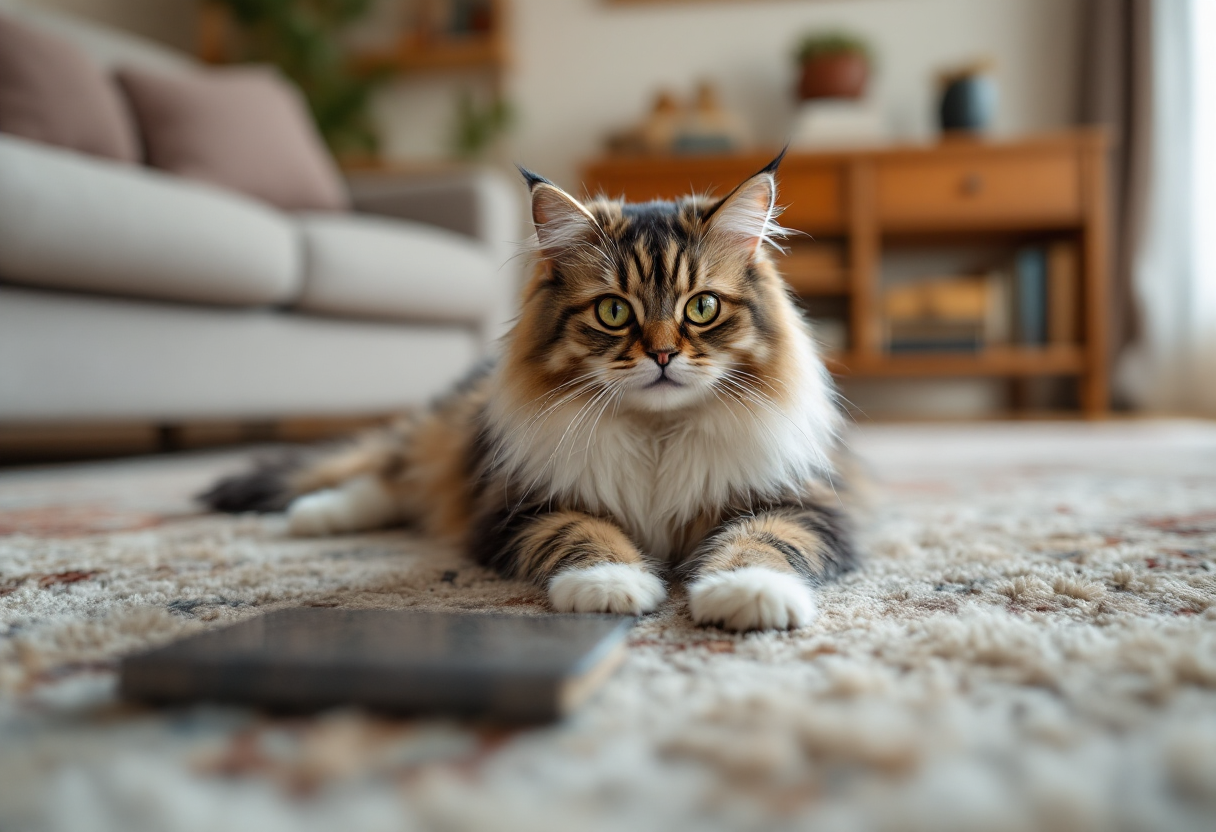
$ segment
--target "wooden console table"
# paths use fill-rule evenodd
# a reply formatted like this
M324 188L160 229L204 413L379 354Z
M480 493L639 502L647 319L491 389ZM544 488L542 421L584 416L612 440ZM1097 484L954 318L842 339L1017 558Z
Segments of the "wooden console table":
M840 240L847 255L840 275L810 287L791 281L799 293L843 296L848 306L849 347L845 352L829 357L829 365L836 374L871 377L982 377L1020 379L1046 375L1076 378L1081 411L1090 418L1102 417L1108 406L1107 337L1107 140L1101 130L1086 129L1014 142L952 140L934 145L814 153L790 152L779 173L783 225L817 237ZM1079 336L1074 344L988 346L971 353L944 352L894 355L885 351L882 341L880 264L884 248L894 245L1001 243L1016 244L1044 239L1072 239L1080 256ZM606 157L584 168L586 190L636 200L669 198L695 191L722 194L770 161L771 153L722 156Z

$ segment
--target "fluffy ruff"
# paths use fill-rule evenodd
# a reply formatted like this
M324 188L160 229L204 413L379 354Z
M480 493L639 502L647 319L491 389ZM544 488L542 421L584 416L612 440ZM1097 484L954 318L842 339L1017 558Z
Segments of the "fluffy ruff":
M865 525L866 566L816 590L819 616L805 629L737 634L693 624L680 587L631 633L626 663L586 707L562 726L520 731L435 720L386 720L347 710L304 719L201 707L164 713L117 706L113 673L117 657L128 651L286 606L393 607L548 614L544 590L495 576L459 554L398 531L315 539L291 538L283 518L197 516L185 498L220 472L238 469L244 456L152 460L0 475L0 828L47 832L81 829L157 832L368 829L467 830L707 830L789 828L904 830L1210 830L1216 823L1216 433L1210 424L1118 424L868 428L851 441L882 481L882 511Z

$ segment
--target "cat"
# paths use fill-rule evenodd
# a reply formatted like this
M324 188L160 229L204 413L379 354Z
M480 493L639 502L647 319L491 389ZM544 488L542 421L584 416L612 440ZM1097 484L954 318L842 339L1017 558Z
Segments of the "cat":
M502 354L437 403L303 465L273 464L217 483L202 499L219 511L286 509L292 534L325 536L405 524L460 545L483 564L542 586L556 611L643 614L655 610L668 594L665 578L683 577L693 621L737 631L800 628L816 616L813 586L855 565L849 518L838 499L833 459L840 448L841 410L807 325L767 251L788 233L775 222L779 157L720 200L697 196L635 205L601 198L582 203L546 179L523 169L537 237L535 269L523 295L521 314L503 344Z

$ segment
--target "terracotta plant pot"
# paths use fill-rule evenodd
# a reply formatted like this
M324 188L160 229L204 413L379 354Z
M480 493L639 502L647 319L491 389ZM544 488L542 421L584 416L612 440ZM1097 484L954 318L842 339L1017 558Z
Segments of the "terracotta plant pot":
M829 98L855 99L863 96L868 79L869 67L866 57L860 53L841 51L812 57L804 61L798 91L799 96L802 100Z

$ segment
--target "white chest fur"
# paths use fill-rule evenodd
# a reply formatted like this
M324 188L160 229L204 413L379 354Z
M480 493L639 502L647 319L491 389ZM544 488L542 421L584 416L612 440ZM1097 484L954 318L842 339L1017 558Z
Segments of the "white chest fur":
M531 423L517 408L512 417L504 406L497 414L504 441L497 460L514 484L531 497L578 505L614 517L649 557L663 559L677 557L685 528L698 517L727 505L745 494L775 496L828 469L827 454L835 435L836 417L827 382L819 366L813 366L805 378L791 381L785 404L713 398L697 407L661 414L614 412L611 406L589 409L580 420L578 405L558 409Z

